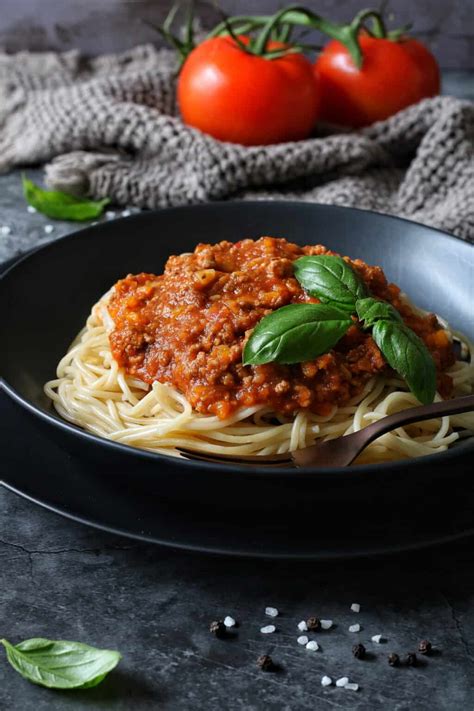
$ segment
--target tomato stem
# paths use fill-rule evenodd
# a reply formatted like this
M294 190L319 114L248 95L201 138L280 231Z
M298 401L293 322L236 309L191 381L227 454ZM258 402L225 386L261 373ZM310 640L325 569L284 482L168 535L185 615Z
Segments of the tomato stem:
M409 33L413 26L413 23L408 23L403 26L397 29L389 31L387 34L387 38L393 41L398 41Z
M271 60L292 53L302 52L320 48L309 44L303 44L299 41L305 32L301 33L295 41L291 41L291 33L296 26L306 28L306 33L316 30L344 44L357 68L362 68L363 56L359 42L360 31L364 30L377 39L386 39L397 41L406 34L409 26L388 32L381 12L374 9L365 9L359 12L348 25L338 24L326 19L306 8L298 5L291 5L272 15L225 17L206 37L211 38L223 35L229 35L242 51ZM166 17L162 27L151 25L180 53L181 64L195 47L193 28L194 0L191 0L186 17L184 32L182 38L172 34L171 28L181 3L176 2ZM281 42L284 46L278 49L268 50L268 43L274 40ZM241 35L250 35L248 43L242 41ZM365 26L366 21L371 19L371 29ZM259 30L256 37L250 36Z
M384 20L380 12L372 9L366 9L359 12L354 18L350 24L350 26L357 35L363 26L366 19L370 18L372 21L372 32L373 36L379 39L386 38L387 36L387 32Z
M357 67L362 66L362 56L357 37L363 18L358 26L354 23L345 26L334 23L316 14L302 6L292 5L271 16L237 16L230 18L225 22L221 22L207 37L214 37L224 33L228 34L228 27L232 27L235 33L242 31L245 23L245 30L250 31L263 28L252 47L253 53L269 58L275 58L273 52L271 57L265 50L274 28L280 25L305 27L312 30L317 30L341 42L346 45ZM373 15L376 11L367 11ZM298 47L298 42L295 42L294 47Z
M295 5L294 6L290 6L281 10L269 18L255 42L253 47L255 54L262 56L266 51L268 43L274 30L278 28L284 18L285 19L291 13L295 11L299 12L303 9Z

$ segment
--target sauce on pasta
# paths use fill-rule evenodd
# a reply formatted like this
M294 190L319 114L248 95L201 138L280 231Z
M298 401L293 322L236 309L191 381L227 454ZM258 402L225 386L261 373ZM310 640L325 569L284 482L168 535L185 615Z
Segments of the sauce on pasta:
M263 237L255 241L246 239L236 243L224 242L215 245L199 244L193 253L170 257L161 276L145 273L127 276L114 286L107 307L115 326L109 337L113 357L126 374L149 384L156 381L171 385L184 394L195 411L224 419L240 408L263 404L279 414L291 415L302 409L320 415L327 415L335 405L342 406L361 392L364 385L375 375L389 370L380 351L369 334L364 332L354 317L354 324L333 350L311 361L293 365L268 364L259 366L242 366L243 347L253 328L268 313L290 303L318 303L306 293L293 276L292 262L303 255L335 254L321 245L300 247L283 239ZM445 397L451 395L452 379L444 372L455 360L451 342L434 315L423 316L416 313L400 297L400 289L387 281L381 268L367 265L362 260L345 258L363 280L373 296L388 301L399 311L407 325L423 339L433 356L438 371L438 390Z

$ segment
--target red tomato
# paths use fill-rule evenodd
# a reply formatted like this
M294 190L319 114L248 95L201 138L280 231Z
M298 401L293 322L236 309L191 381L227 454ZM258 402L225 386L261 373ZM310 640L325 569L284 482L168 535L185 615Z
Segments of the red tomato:
M330 41L317 60L315 66L315 72L318 78L321 95L321 119L338 124L359 127L384 119L404 108L424 98L438 94L440 89L440 79L439 68L435 58L425 46L416 40L408 38L397 41L375 38L362 34L359 39L363 57L363 64L360 70L356 68L346 47L338 41Z
M227 36L214 38L206 40L191 52L183 65L178 81L178 101L184 122L220 140L248 145L269 144L308 138L315 124L319 106L319 93L310 61L300 54L290 54L274 59L268 59L245 52L238 45L235 40ZM276 49L284 47L281 43L272 42L267 49Z

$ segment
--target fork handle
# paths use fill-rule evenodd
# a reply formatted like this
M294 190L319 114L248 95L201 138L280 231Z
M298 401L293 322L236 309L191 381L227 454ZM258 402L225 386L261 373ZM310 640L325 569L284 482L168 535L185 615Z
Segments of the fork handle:
M453 399L412 408L387 416L359 431L365 434L365 441L367 445L382 435L395 429L400 426L406 425L442 416L458 414L474 410L474 395L460 397Z

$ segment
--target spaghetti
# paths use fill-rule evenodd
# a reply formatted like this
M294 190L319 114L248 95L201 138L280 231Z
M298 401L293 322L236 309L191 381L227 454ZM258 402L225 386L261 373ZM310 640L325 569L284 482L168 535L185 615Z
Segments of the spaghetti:
M262 404L238 408L226 418L196 412L184 395L171 385L155 381L151 385L125 373L112 354L108 332L113 324L107 322L107 312L102 306L94 308L84 328L58 365L57 378L46 383L45 390L61 417L95 434L124 444L170 455L177 455L176 446L207 452L239 455L284 453L358 430L387 415L418 404L416 398L408 391L404 382L390 375L378 374L368 380L361 391L342 406L333 405L325 416L301 408L294 417L283 415ZM458 429L474 429L474 415L470 413L419 423L384 435L366 449L356 463L379 462L426 455L445 450L460 437ZM453 382L452 397L472 393L474 386L473 348L469 343L467 360L457 360L447 371ZM446 327L450 337L458 337L466 343L466 339Z

